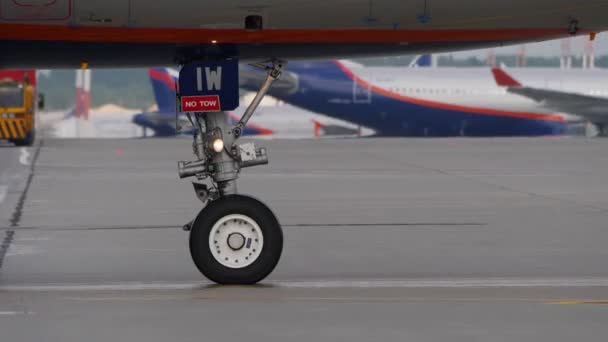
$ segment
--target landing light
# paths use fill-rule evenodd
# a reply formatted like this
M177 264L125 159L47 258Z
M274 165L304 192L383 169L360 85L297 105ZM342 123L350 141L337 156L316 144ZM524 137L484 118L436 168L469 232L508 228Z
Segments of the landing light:
M212 144L213 148L213 150L217 153L219 153L223 151L224 147L224 143L222 139L220 138L218 138L214 140Z

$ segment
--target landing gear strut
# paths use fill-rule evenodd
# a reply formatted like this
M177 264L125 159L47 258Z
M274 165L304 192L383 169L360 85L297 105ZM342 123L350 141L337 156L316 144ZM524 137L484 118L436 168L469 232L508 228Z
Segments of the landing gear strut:
M209 279L220 284L253 284L262 280L273 271L280 258L283 244L282 230L275 216L269 208L261 202L251 197L237 194L237 181L240 169L268 163L267 149L251 143L237 144L237 140L242 134L247 123L272 84L281 74L283 63L274 60L271 66L255 65L267 71L268 75L254 99L236 126L230 127L225 112L214 112L187 114L191 122L198 129L193 142L193 151L198 160L187 162L178 162L179 178L195 177L194 187L196 195L203 203L204 207L193 221L184 226L184 230L190 230L190 249L193 260L198 269Z

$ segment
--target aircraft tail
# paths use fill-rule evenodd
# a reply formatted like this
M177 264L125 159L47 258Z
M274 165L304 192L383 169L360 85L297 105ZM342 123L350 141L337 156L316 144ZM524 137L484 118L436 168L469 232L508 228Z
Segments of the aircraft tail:
M175 102L177 79L178 73L172 69L164 68L150 68L148 71L159 113L175 113Z
M324 126L322 123L314 119L312 119L313 124L314 136L316 138L320 136L322 132L322 130Z
M503 69L499 68L493 68L492 71L495 80L498 86L503 87L521 87L522 85L520 82L515 79L505 71Z
M433 56L430 54L426 54L424 55L420 55L415 58L409 65L410 68L424 67L423 68L433 67Z

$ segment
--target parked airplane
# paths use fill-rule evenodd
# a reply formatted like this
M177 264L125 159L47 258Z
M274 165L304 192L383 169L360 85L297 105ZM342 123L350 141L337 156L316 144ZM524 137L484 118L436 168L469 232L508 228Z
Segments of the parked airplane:
M277 138L305 138L336 135L345 136L352 136L371 133L368 129L362 130L351 124L334 119L328 119L307 110L288 105L281 105L277 106L261 106L252 119L245 128L244 135L257 136L267 136ZM150 68L148 72L157 106L157 110L137 114L133 116L133 122L143 128L152 130L157 137L163 137L174 136L179 133L186 134L193 134L193 129L183 113L178 114L178 118L181 128L180 132L176 132L176 86L178 78L178 72L170 68L158 67L160 68ZM232 126L237 123L243 110L238 108L237 110L226 113Z
M237 194L236 182L241 168L268 163L267 150L252 143L237 144L245 126L265 94L282 72L287 60L302 58L332 58L403 53L411 54L459 50L561 38L581 34L591 34L608 29L608 0L540 0L514 1L486 0L481 6L478 1L436 0L428 7L426 2L406 0L366 1L317 0L267 1L258 6L250 1L156 0L152 7L148 1L105 1L79 0L75 7L74 0L22 0L0 2L0 67L67 68L110 66L129 66L182 65L179 79L182 110L194 113L200 130L193 143L196 161L179 163L180 177L196 177L195 190L205 207L194 221L185 226L190 232L190 251L195 264L204 275L218 283L252 284L264 279L277 266L283 247L282 231L276 217L268 207L254 198ZM252 104L233 128L223 112L238 108L238 60L254 62L268 74Z
M535 84L535 86L524 85L501 68L493 68L492 72L498 85L506 88L509 93L516 94L532 100L544 107L577 115L591 122L596 125L600 136L608 136L608 82L608 71L599 69L587 70L576 69L560 70L533 69L527 68L521 72L525 72L526 84Z
M297 62L290 64L289 69L269 94L296 106L372 128L377 135L390 136L529 136L565 134L568 124L562 116L544 108L532 101L507 94L493 82L489 70L480 68L413 68L391 67L366 67L347 61ZM254 90L260 82L259 74L248 68L241 71L241 87ZM428 65L430 58L421 58L422 65Z

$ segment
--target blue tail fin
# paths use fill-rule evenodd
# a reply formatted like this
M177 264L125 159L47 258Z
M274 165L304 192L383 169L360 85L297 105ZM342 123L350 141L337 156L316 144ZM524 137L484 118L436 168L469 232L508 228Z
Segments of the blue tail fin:
M433 65L432 55L428 54L424 54L426 55L420 55L415 58L410 64L409 67L422 67L426 68L434 66Z
M165 68L150 68L148 71L154 94L158 107L158 111L161 113L175 113L175 94L177 74L173 75L171 69Z

